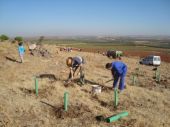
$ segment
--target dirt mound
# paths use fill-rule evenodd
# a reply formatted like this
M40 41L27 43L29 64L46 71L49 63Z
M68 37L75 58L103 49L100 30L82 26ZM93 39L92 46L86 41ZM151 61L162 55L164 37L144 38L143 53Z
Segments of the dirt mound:
M64 107L63 109L64 106L58 107L60 108L55 109L55 113L57 118L64 119L68 117L71 118L72 118L86 117L87 120L90 116L93 116L92 112L87 105L80 104L72 105L74 104L68 106L68 111L64 111Z
M41 98L46 98L52 95L52 93L54 90L54 86L52 85L48 86L46 86L42 88L38 89L38 97ZM23 92L25 95L34 96L35 96L35 89L29 89L20 87L19 90Z
M109 102L104 101L100 99L99 98L96 94L95 96L92 96L92 99L97 101L101 106L109 109L110 111L123 110L126 105L119 104L116 108L114 105L114 102L113 101Z

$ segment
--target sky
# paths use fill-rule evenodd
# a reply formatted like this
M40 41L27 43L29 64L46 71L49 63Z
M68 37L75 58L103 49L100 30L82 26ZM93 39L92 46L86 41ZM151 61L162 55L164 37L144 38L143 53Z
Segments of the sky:
M146 36L155 35L170 35L170 0L0 0L0 35L5 34L9 36L72 36L83 35L88 36L95 35L99 36L106 35L104 36L119 35L148 35Z

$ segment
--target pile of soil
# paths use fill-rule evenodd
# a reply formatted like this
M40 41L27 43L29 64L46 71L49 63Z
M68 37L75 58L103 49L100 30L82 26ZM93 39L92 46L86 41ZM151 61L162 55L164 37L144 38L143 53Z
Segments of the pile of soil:
M113 101L107 102L100 99L99 98L97 95L93 95L95 96L92 96L92 100L94 100L98 102L101 106L107 108L111 111L121 110L128 109L128 107L129 107L131 106L127 103L120 103L120 101L117 107L114 106L114 102Z
M60 106L60 107L55 109L55 113L56 117L60 119L69 118L78 118L82 117L85 118L83 119L94 118L89 116L93 116L92 112L87 105L79 104L75 105L69 105L68 107L68 111L64 111L64 106Z

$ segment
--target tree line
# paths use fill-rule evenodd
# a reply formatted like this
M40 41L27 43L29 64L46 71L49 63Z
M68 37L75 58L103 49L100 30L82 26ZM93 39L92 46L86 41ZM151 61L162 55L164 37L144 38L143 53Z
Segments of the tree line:
M1 36L0 34L0 41L2 42L10 39L7 35L2 34ZM14 41L23 41L23 37L19 36L16 36L14 39Z
M12 41L12 43L24 41L24 38L21 36L17 36L11 39ZM10 39L7 35L3 34L1 35L0 36L0 42L2 42ZM37 39L37 44L40 44L38 45L42 44L42 40L43 42L45 37L44 36L40 36L38 40Z

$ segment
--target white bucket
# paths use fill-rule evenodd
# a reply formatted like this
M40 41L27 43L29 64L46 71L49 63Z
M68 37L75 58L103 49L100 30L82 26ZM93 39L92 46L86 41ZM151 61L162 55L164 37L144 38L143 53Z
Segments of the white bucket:
M101 93L101 86L97 85L92 85L92 93Z

